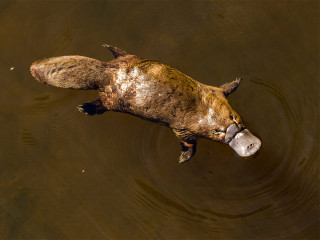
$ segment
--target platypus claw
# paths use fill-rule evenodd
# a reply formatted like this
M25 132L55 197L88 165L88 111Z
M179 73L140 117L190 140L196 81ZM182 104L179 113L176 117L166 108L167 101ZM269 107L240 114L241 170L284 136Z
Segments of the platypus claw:
M183 163L190 160L192 156L192 154L190 150L189 150L185 152L181 152L181 154L179 158L179 164Z

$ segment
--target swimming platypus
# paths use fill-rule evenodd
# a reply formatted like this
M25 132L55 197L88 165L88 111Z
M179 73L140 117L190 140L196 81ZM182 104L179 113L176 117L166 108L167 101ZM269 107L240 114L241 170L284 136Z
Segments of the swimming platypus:
M65 56L49 58L34 62L30 68L33 76L40 82L57 87L83 90L95 89L99 90L99 98L93 101L79 105L78 109L88 115L102 114L106 111L114 111L128 113L166 126L172 129L180 141L181 147L180 163L187 161L195 154L197 141L198 138L206 138L229 144L240 156L245 157L253 155L261 147L261 141L250 133L245 127L240 117L230 106L226 97L231 93L236 90L240 83L241 78L218 87L209 86L198 82L174 68L158 61L149 60L129 54L119 48L104 44L110 50L115 59L109 62L105 62L82 56Z

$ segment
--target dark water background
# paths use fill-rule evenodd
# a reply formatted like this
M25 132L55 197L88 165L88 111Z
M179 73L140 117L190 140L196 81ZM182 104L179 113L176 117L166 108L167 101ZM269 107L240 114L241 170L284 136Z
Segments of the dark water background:
M315 239L319 238L319 48L319 1L202 1L198 2L88 1L0 1L0 220L0 239ZM32 62L41 58L65 55L81 55L108 61L113 57L100 45L104 43L112 44L137 55L167 63L203 83L218 86L239 76L244 78L242 85L229 98L229 102L242 117L248 128L262 140L263 146L258 156L242 160L229 146L206 140L199 140L197 153L191 161L181 165L177 163L180 149L178 141L170 129L126 114L109 112L99 116L89 117L77 111L76 105L96 99L97 92L60 89L38 84L28 71Z

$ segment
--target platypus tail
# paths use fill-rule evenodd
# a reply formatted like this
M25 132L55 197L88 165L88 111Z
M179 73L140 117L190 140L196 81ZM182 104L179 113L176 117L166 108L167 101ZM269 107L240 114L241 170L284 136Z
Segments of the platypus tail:
M103 84L109 84L111 75L106 71L107 67L107 64L98 60L91 58L80 56L62 56L60 57L55 57L41 60L37 61L32 64L30 69L32 74L39 82L57 87L75 89L81 89L86 90L93 89L97 89Z
M108 63L99 61L95 59L82 56L78 56L65 56L49 58L34 62L30 69L33 76L40 82L57 87L73 89L81 89L85 90L102 88L110 83L112 76L112 72ZM116 47L106 44L101 46L103 46L108 48L113 55L116 62L121 57L129 56L126 52ZM112 68L117 67L117 64L112 64Z

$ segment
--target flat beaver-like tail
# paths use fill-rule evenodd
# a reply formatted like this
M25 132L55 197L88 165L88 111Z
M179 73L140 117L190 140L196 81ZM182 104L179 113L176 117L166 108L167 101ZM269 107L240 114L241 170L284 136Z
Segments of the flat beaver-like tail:
M108 67L106 63L100 61L95 59L81 56L63 56L59 57L56 57L44 59L33 63L30 69L32 74L39 82L57 87L75 89L81 89L86 90L93 89L97 89L103 85L109 84L110 80L110 74L106 71Z

